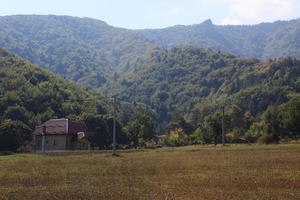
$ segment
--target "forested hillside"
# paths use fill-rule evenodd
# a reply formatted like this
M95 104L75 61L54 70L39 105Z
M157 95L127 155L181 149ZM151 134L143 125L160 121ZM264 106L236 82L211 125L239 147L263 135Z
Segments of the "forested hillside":
M81 121L87 124L88 128L96 134L94 144L100 146L110 146L112 142L112 99L93 92L89 92L81 86L66 79L49 72L27 61L4 49L0 49L0 150L11 150L15 151L25 141L30 141L32 136L32 132L36 126L50 119L61 118L67 118L73 120ZM120 129L124 126L132 119L135 112L140 112L152 114L146 106L140 103L133 104L125 102L118 101L117 106L118 110L117 114L118 142L120 144L129 142L128 137Z
M300 58L300 37L300 20L285 21L281 21L273 23L267 23L251 26L216 26L209 20L197 25L187 26L177 26L164 29L148 30L127 30L110 26L103 21L86 18L80 18L64 16L55 16L51 15L47 16L33 15L18 15L12 16L0 17L0 47L5 48L30 61L42 67L63 77L66 77L90 88L97 90L105 85L108 81L117 79L133 67L140 57L152 49L161 46L171 47L181 45L188 45L197 47L208 48L215 50L223 50L244 57L253 57L266 60L276 57L293 57Z
M272 23L263 23L256 25L248 26L250 25L231 25L225 26L217 25L213 25L211 20L208 20L200 24L185 26L176 26L162 29L144 30L135 31L152 41L167 47L172 47L180 45L189 45L204 48L210 48L214 50L223 50L244 57L254 57L259 59L268 60L269 58L290 57L300 58L300 19L287 21L279 21Z
M157 120L163 124L171 120L171 116L173 112L178 112L184 115L192 121L194 125L203 120L205 116L218 110L223 106L237 105L241 108L243 112L249 111L251 115L256 116L265 111L270 105L279 105L288 101L299 95L300 89L300 61L295 59L285 58L263 63L256 59L248 59L242 58L223 52L216 52L208 50L191 47L176 47L169 49L159 48L155 49L139 60L133 68L128 72L118 81L113 83L106 88L105 92L118 92L124 101L132 101L143 102L151 106L159 115ZM202 106L206 107L206 111L203 110Z
M6 50L0 49L0 115L2 119L9 119L21 121L32 128L37 125L51 118L57 118L68 117L75 118L84 113L92 113L96 112L96 104L93 102L88 102L85 100L95 100L94 96L87 92L80 86L65 79L61 78L56 75L34 65L27 61L20 58Z
M256 126L268 131L267 127L274 127L275 122L269 126L269 122L262 125L256 124L271 112L273 116L285 116L277 114L286 108L292 110L299 105L292 103L299 98L300 88L300 61L295 58L300 58L300 20L260 24L252 26L216 26L209 20L199 25L187 26L178 26L157 30L129 30L112 27L101 21L87 18L79 18L64 16L19 15L15 16L0 17L0 46L6 48L36 64L61 76L60 78L4 50L1 50L0 97L0 111L1 121L13 120L22 123L30 129L36 125L50 118L66 117L83 121L91 125L91 129L103 135L100 130L104 129L106 139L99 140L98 146L112 144L108 137L111 124L111 102L105 102L95 91L110 95L116 95L121 100L118 104L118 112L119 131L122 125L135 146L149 139L148 130L144 129L149 116L153 117L160 131L171 121L179 121L191 132L200 125L207 127L219 121L221 108L225 106L229 121L235 119L243 119L237 133L244 133L252 128L256 133ZM79 86L66 79L68 78L82 84L85 88ZM297 128L286 129L285 131L296 132ZM138 111L148 115L132 115ZM84 100L90 98L94 99L91 104ZM269 60L262 63L259 58ZM270 59L283 56L287 58ZM146 137L137 137L141 133ZM235 130L235 125L228 130ZM152 127L152 122L146 125ZM291 121L298 121L291 117ZM282 131L278 127L277 132Z
M38 65L63 77L66 77L91 88L96 89L102 86L107 80L117 76L117 73L124 71L145 51L153 45L148 40L141 37L136 34L124 29L112 27L101 21L87 18L80 18L64 16L19 15L15 16L0 17L0 47L5 48Z

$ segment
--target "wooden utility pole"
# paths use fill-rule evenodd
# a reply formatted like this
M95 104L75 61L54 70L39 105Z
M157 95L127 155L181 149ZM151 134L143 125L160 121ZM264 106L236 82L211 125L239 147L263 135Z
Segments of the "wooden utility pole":
M112 147L113 145L113 150L112 155L115 156L116 154L116 96L117 95L113 96L113 143Z
M225 143L225 131L224 116L224 109L225 109L223 105L222 108L222 143L224 147Z

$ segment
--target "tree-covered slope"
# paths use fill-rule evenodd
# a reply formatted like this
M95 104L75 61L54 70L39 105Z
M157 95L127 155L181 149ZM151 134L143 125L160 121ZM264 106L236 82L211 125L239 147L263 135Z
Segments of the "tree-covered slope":
M32 132L36 126L52 118L66 118L83 122L87 125L88 129L94 133L92 144L101 148L109 148L112 143L113 120L112 116L113 110L113 103L112 98L87 90L78 84L47 71L25 60L6 50L0 48L0 151L7 150L15 151L26 141L31 141ZM145 114L153 115L153 111L143 104L139 103L134 104L129 102L117 101L117 144L127 144L131 141L126 134L120 129L133 119L133 113L137 112L141 112Z
M96 100L96 97L88 92L80 86L66 79L58 77L58 76L43 69L3 49L0 49L0 122L7 119L20 121L32 128L39 124L52 118L65 118L79 119L85 114L96 114L100 106L102 106L102 112L107 112L106 110L104 101Z
M214 110L219 109L221 105L225 105L236 104L245 111L250 111L254 116L262 112L270 105L278 105L288 101L293 96L300 92L300 60L286 58L273 61L267 63L263 63L256 59L248 59L242 58L223 52L216 52L208 50L191 47L175 47L170 49L158 48L151 51L137 62L135 66L116 82L107 85L105 92L119 93L123 100L143 102L151 106L158 114L158 121L163 122L169 122L172 112L176 111L192 118L193 112L198 107L202 105L210 106Z
M125 29L112 27L101 21L87 18L81 18L62 16L16 15L18 16L12 16L0 17L0 47L5 48L30 61L42 67L59 75L78 82L95 89L101 86L116 73L126 70L136 58L153 45L147 40Z
M265 23L249 26L243 25L233 26L235 25L221 26L212 24L211 20L208 20L200 24L188 26L176 26L162 29L142 30L136 31L141 35L159 44L169 47L181 45L189 45L204 48L210 48L216 50L224 50L243 57L253 57L266 60L270 58L287 57L293 57L300 58L300 19L287 21L279 21L272 23Z
M179 45L187 45L218 50L223 50L244 57L252 57L266 59L277 57L300 57L299 27L300 20L285 21L281 21L273 23L266 23L250 26L216 26L209 20L197 25L187 26L177 26L164 29L148 30L129 30L112 27L101 21L87 18L80 18L64 16L55 16L51 15L47 16L33 15L19 15L15 16L10 16L0 17L0 47L8 49L20 56L52 72L80 83L90 88L98 90L112 80L122 79L123 73L129 71L139 63L139 59L152 49L163 46L171 47Z

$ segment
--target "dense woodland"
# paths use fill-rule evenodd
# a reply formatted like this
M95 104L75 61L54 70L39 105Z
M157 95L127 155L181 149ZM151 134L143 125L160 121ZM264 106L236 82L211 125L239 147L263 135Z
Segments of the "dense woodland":
M158 48L154 50L140 60L132 70L124 74L122 79L107 86L106 92L120 93L122 100L142 102L152 107L157 113L158 120L161 124L169 122L173 112L178 112L183 114L186 118L191 120L194 126L209 113L214 112L224 106L238 105L244 112L249 111L254 117L265 111L270 105L279 105L297 97L300 89L299 81L300 69L300 61L295 59L288 58L284 58L264 63L256 59L250 59L240 58L224 52L216 52L208 50L191 47L175 47L170 49Z
M223 120L227 142L238 142L242 139L247 142L273 142L286 138L299 139L300 97L300 75L299 44L299 20L263 24L252 26L214 26L210 20L195 26L180 26L159 30L147 30L135 31L112 27L101 21L85 18L78 18L63 16L9 16L0 18L0 46L10 50L19 56L4 49L0 49L0 150L16 150L26 141L31 141L31 133L35 126L51 118L67 118L84 122L92 132L96 133L93 139L93 145L100 148L110 148L112 140L112 100L109 96L117 94L118 143L123 147L135 147L151 145L158 142L170 146L192 144L220 143ZM262 63L258 58L269 59ZM224 107L224 116L221 114ZM79 85L70 80L76 81Z
M185 26L176 26L162 29L144 30L137 31L139 34L152 41L167 47L172 47L180 45L189 45L204 48L210 48L214 50L223 50L244 57L253 57L265 60L281 57L291 57L300 58L300 45L299 41L300 37L300 19L288 21L279 21L272 23L263 23L256 25L227 25L229 26L214 25L210 19L200 24Z
M64 16L19 15L15 16L0 17L0 47L5 48L30 61L42 67L63 77L68 78L93 89L98 89L109 80L117 77L117 74L129 68L133 62L149 48L156 45L147 40L125 29L112 27L101 21L87 18L80 18Z
M95 93L89 92L84 88L64 78L60 77L28 62L5 50L0 49L0 146L0 150L11 150L15 151L21 144L32 139L32 132L36 126L52 118L66 118L83 122L87 125L90 130L96 134L94 145L104 148L109 148L112 142L112 99ZM120 129L130 121L135 121L134 112L141 112L151 115L146 106L139 103L134 105L126 102L119 102L117 107L118 109L118 122L117 126L119 134L117 138L119 144L130 144L130 136L127 136L125 132ZM124 110L129 110L126 114Z
M208 20L200 24L189 26L177 26L164 29L144 30L130 30L113 27L102 21L88 18L81 18L65 16L57 16L51 15L47 16L35 15L18 15L10 16L0 17L0 47L5 48L30 61L46 69L59 75L80 83L90 88L98 90L105 86L107 82L112 79L118 79L123 73L127 71L148 51L159 46L170 47L185 45L193 46L203 48L210 48L216 51L221 50L243 57L253 57L265 60L283 57L291 57L300 58L299 50L300 46L299 39L300 35L299 20L283 21L272 23L264 23L252 26L218 26L214 25Z

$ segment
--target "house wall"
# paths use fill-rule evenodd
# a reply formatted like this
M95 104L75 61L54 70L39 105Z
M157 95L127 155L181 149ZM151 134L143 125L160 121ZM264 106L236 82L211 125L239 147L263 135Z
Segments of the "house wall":
M46 135L45 138L45 151L51 151L62 150L66 150L66 135ZM42 151L42 137L44 136L35 136L36 150L38 151Z
M49 151L68 150L89 150L90 148L90 143L89 141L85 139L80 141L74 141L72 138L72 136L62 135L46 135L45 138L45 151ZM38 151L42 151L42 136L35 136L35 150Z

